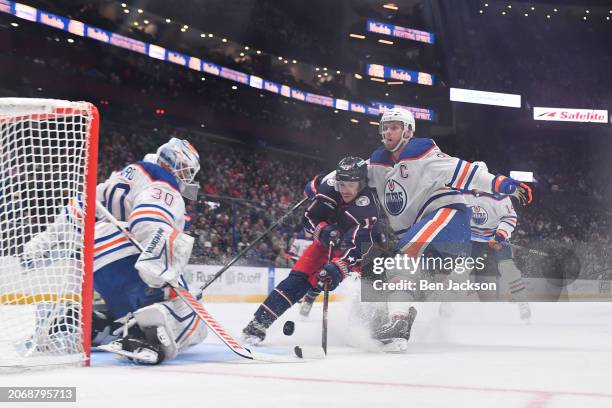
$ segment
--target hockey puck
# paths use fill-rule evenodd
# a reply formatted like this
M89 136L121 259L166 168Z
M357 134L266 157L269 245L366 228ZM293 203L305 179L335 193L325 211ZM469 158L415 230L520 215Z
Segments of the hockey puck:
M294 333L295 327L295 323L292 321L286 321L283 327L283 332L285 335L290 336Z

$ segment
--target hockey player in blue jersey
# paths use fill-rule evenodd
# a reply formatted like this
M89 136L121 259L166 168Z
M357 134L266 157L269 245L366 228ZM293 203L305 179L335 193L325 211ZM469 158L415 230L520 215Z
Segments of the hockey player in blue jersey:
M326 180L319 185L313 199L304 214L304 229L313 235L314 240L307 248L293 267L288 277L278 284L256 311L254 317L243 330L244 339L251 344L256 344L264 340L268 328L287 310L307 293L311 289L321 289L324 283L328 281L330 290L334 290L350 272L360 272L363 258L371 248L374 241L373 230L379 217L377 200L367 185L367 165L364 160L354 157L347 157L339 162L335 176Z
M116 328L115 320L121 319L125 327L114 334L118 337L104 348L143 364L156 364L175 357L182 349L202 341L206 335L206 330L197 317L166 284L186 284L181 275L191 253L193 238L183 233L185 225L185 204L183 198L196 199L198 185L193 181L200 167L198 152L185 140L173 138L144 160L130 164L97 186L97 197L115 218L126 226L134 238L145 248L152 248L156 256L143 254L111 223L102 218L96 221L94 255L94 287L106 304L107 312L93 312L93 345L99 345L102 337L109 338L109 328ZM78 231L82 222L82 203L78 198L69 203L64 212L42 233L26 245L24 258L31 262L57 249L49 247L48 243L61 241L56 234Z
M441 151L431 138L414 138L415 124L414 116L407 109L395 108L383 112L380 122L380 134L383 145L372 153L368 168L369 186L375 188L392 228L399 238L397 252L417 259L427 250L454 257L464 257L470 255L470 225L471 213L462 194L462 190L475 190L516 196L525 203L531 202L531 188L525 184L505 176L489 174L486 170L461 159L449 156ZM411 297L401 290L391 294L388 305L389 321L377 330L376 338L405 338L411 324ZM387 270L388 279L392 282L407 278L408 270Z

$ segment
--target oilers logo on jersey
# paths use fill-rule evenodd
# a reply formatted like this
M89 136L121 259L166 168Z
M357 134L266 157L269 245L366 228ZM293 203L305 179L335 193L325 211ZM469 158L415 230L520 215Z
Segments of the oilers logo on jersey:
M483 225L487 222L489 217L487 212L483 207L476 205L472 207L472 222L476 225Z
M389 179L385 185L384 195L385 199L384 203L387 210L391 215L399 215L404 210L407 203L407 195L406 191L402 185L396 182L392 179Z

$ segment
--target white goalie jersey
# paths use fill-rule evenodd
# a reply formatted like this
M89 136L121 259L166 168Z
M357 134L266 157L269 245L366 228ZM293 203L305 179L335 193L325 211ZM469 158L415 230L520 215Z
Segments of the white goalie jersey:
M105 182L98 185L97 190L97 198L111 213L118 220L125 223L136 240L144 245L156 231L156 227L161 227L165 230L177 230L182 232L184 228L185 204L180 192L178 184L172 175L156 164L142 161L126 166L121 172L114 172ZM94 271L112 262L130 255L137 254L138 250L114 227L104 234L101 226L96 228L96 236L94 252Z
M156 257L162 246L152 244L168 241L175 245L173 249L180 248L173 255L182 257L180 263L185 264L189 258L192 242L184 242L192 238L182 234L185 222L185 204L177 182L171 174L156 164L142 161L126 166L122 171L113 173L107 180L97 186L97 200L101 202L111 214L127 228L138 242L151 251L149 258ZM74 235L80 233L83 220L83 203L80 196L71 199L69 203L44 232L34 238L24 246L24 259L39 259L52 257L51 252L63 250L57 246L51 247L52 243L75 240ZM138 249L111 223L98 213L96 219L94 253L94 272L120 259L140 253ZM149 279L141 273L143 280L152 286L161 286L166 282ZM149 268L154 269L159 266L152 264Z

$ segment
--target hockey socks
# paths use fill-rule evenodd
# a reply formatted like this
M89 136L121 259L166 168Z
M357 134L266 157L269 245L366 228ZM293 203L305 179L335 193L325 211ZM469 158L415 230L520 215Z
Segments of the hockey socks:
M271 292L255 313L255 319L267 328L288 309L308 292L312 288L308 280L306 275L300 272L291 271L288 277L279 283L275 289Z

